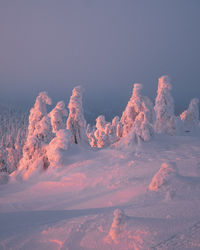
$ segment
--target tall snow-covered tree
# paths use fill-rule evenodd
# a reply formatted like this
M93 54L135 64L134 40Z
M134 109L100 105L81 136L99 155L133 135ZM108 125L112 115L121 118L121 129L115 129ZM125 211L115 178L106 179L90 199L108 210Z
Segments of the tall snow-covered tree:
M19 170L25 173L23 177L27 178L38 168L47 168L48 164L49 164L45 154L45 146L49 143L52 138L50 119L47 114L46 104L51 105L51 100L45 92L41 92L37 98L34 107L30 111L28 130L28 135L25 144L23 148L23 156L20 162L19 166Z
M199 127L198 128L199 120L199 99L195 98L193 98L190 103L188 109L183 112L180 116L182 121L184 125L184 130L188 132L192 131L196 131Z
M63 101L59 101L54 109L49 113L49 117L51 118L51 124L53 133L55 133L61 129L64 129L65 126L63 121L63 117L67 117L68 113L66 109L65 110L65 105Z
M78 144L82 141L85 141L87 137L86 136L86 121L84 117L82 103L82 90L81 86L78 86L73 89L71 98L70 99L68 106L69 110L69 115L67 121L67 130L68 128L71 132L72 136L72 142Z
M180 118L176 117L174 114L174 102L171 93L172 86L171 85L168 76L164 75L164 76L160 77L158 81L158 85L157 96L155 102L155 106L154 108L156 113L155 132L159 134L167 134L174 135L178 133L179 128Z
M44 116L47 115L47 110L46 105L51 105L51 100L48 96L46 92L41 92L36 99L34 106L30 111L29 121L28 130L28 136L33 134L35 129L36 124L40 121L41 121Z
M150 124L153 124L155 120L155 114L151 100L147 97L146 96L142 96L141 91L143 87L143 85L138 83L135 83L133 88L133 92L131 97L127 105L125 110L122 115L121 120L121 122L123 126L123 135L121 136L125 137L130 131L134 123L137 116L140 112L145 112L146 118Z

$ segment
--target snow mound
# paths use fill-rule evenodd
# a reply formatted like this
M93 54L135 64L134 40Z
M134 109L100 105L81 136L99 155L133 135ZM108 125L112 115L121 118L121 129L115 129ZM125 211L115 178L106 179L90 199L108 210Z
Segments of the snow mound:
M121 226L125 221L127 217L124 212L123 210L119 209L115 209L113 214L114 216L112 224L109 232L108 235L105 240L107 241L105 242L109 242L111 240L116 244L120 243L119 242L118 236L119 236L121 230L120 228Z
M162 187L163 186L169 184L170 181L173 177L178 175L178 170L175 163L170 162L168 163L162 163L162 164L159 170L154 176L149 186L149 188L151 191L155 191Z

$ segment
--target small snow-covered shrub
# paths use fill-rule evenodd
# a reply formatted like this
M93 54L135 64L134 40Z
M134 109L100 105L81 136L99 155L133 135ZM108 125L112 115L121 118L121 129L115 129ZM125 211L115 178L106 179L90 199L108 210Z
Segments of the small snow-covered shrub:
M110 238L115 244L118 244L119 242L118 235L119 235L121 230L120 227L125 221L127 216L125 214L123 210L119 209L115 209L113 215L114 215L112 224L110 230L106 239L106 241L109 241Z
M151 191L155 191L162 187L163 186L169 184L171 178L178 175L178 170L175 163L171 163L172 162L168 163L163 163L160 168L159 170L154 176L150 184L149 183L149 188Z

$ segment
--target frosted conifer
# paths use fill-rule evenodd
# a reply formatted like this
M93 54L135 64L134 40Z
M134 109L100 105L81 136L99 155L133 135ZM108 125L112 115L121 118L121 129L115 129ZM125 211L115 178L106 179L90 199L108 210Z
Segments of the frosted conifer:
M68 128L71 132L72 136L72 142L78 144L83 140L86 140L86 123L83 112L82 101L82 88L79 86L78 86L73 89L71 98L70 99L68 106L69 110L69 115L67 121L67 130Z
M130 131L134 123L137 116L140 112L145 112L146 119L147 119L150 124L153 124L155 120L155 114L151 100L147 97L146 96L142 96L141 91L143 87L143 85L138 83L135 83L134 86L132 96L129 101L127 105L125 110L122 115L121 122L123 126L123 137L125 137Z
M56 133L58 130L63 129L64 129L65 126L63 121L63 117L67 117L68 113L66 109L65 110L65 105L63 101L59 101L54 109L49 113L49 117L51 118L51 124L53 133Z
M168 76L161 76L158 81L158 85L157 96L155 102L155 107L154 107L156 114L156 118L155 129L156 133L161 134L168 134L173 135L178 133L179 122L180 122L178 118L175 117L174 112L174 102L170 92L172 88L171 84L170 84Z
M198 129L199 119L199 99L195 98L193 98L190 103L188 109L183 112L180 116L181 119L184 125L184 130L188 132L197 130Z

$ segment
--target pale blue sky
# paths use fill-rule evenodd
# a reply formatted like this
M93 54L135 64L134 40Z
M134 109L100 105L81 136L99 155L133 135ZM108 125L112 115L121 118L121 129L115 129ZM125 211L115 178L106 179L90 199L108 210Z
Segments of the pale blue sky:
M200 0L75 0L0 0L0 102L23 103L32 103L39 91L46 90L54 102L62 99L67 103L73 87L79 84L83 85L85 89L85 107L92 112L101 113L111 109L116 113L121 110L128 101L133 82L139 82L144 84L144 93L153 99L156 95L157 83L157 78L163 74L168 74L172 80L174 97L177 109L179 110L187 106L189 101L193 97L200 97L200 7Z

